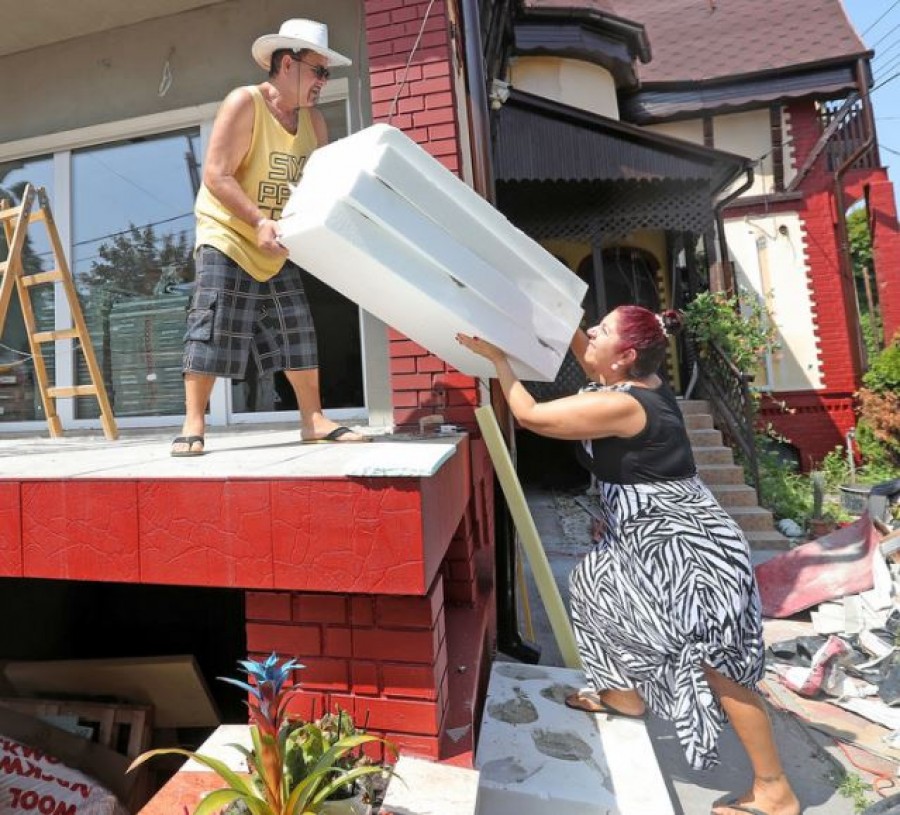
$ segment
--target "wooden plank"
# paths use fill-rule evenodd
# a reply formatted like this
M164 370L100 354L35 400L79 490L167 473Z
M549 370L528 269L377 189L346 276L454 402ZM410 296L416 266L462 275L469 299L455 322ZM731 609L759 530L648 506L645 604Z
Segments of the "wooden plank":
M46 391L51 398L68 398L80 396L92 396L96 395L97 391L94 385L80 385L76 386L71 386L49 387Z
M77 338L79 336L77 329L73 328L56 330L41 332L36 332L33 336L34 342L41 344L54 341L60 340Z
M19 695L48 695L56 697L111 697L125 701L153 706L155 726L160 727L202 727L219 725L220 715L194 658L191 654L173 656L118 659L76 660L7 663L4 672L9 683Z
M79 723L90 727L95 731L94 740L133 759L150 747L152 736L152 707L148 705L130 705L101 702L22 697L0 697L0 705L35 717L52 716L75 716ZM123 743L125 748L119 749Z
M50 271L34 273L23 276L22 281L22 285L28 288L39 285L62 282L63 278L62 273L55 269Z

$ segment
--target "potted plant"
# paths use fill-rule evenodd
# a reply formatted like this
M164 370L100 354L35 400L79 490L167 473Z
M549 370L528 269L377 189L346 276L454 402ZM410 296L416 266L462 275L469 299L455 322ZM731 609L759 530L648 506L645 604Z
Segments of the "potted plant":
M830 515L823 510L826 486L825 474L820 471L814 471L809 475L813 493L813 499L811 515L808 522L810 534L814 540L828 534L836 529L836 522Z
M247 812L251 815L342 815L359 815L368 811L368 805L360 801L357 782L372 775L390 772L389 768L370 763L358 754L362 745L383 740L356 730L349 716L342 712L307 723L290 720L286 705L299 688L285 685L292 671L305 667L292 659L282 660L274 653L264 662L248 660L239 663L250 681L221 677L225 681L249 693L251 750L236 744L232 746L243 754L250 774L237 773L221 760L179 748L162 748L145 752L132 763L130 771L156 755L180 754L207 766L225 782L226 786L209 794L195 809L193 815L211 815L226 809L231 813Z

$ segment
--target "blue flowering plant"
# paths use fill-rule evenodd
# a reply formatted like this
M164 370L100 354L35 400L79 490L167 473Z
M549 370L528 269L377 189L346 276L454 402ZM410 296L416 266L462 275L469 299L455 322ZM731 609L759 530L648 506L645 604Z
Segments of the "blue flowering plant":
M252 749L230 745L243 754L250 771L250 777L233 770L221 760L179 748L161 748L146 752L137 758L129 769L133 769L156 755L181 754L211 768L227 785L209 794L195 809L193 815L212 815L227 807L229 812L246 812L252 815L317 815L330 799L341 797L368 776L389 772L385 767L371 763L360 755L362 745L383 740L355 729L349 716L340 711L335 728L331 714L309 724L288 717L289 703L300 687L287 684L293 672L305 667L292 659L283 660L274 653L263 662L248 660L238 662L249 681L225 677L219 678L248 693Z

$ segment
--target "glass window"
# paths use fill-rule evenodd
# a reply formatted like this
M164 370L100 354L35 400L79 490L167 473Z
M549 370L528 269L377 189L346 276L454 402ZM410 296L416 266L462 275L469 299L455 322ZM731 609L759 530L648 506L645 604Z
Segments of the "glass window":
M13 291L0 341L0 421L4 422L43 419L44 415L39 392L35 385L34 368L18 295ZM23 160L0 163L0 199L15 207L20 201L27 184L45 188L52 202L52 160L49 156ZM44 224L33 224L28 230L22 256L25 274L54 269L54 261ZM52 284L29 289L38 330L49 330L53 328L54 316L54 293ZM48 343L41 348L49 375L54 382L53 343ZM7 260L8 250L4 230L0 230L0 260Z
M78 151L72 154L72 192L73 272L84 314L115 416L158 416L184 413L184 400L181 367L185 314L194 275L192 255L194 240L193 204L198 184L199 128L147 138L138 138ZM76 410L78 419L98 416L97 400L80 397ZM76 379L80 384L89 380L82 355L78 353Z

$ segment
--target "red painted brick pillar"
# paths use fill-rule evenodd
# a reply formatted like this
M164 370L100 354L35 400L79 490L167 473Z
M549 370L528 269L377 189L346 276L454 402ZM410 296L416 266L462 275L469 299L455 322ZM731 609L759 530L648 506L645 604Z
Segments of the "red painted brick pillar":
M356 723L371 732L385 736L403 750L435 759L439 757L440 734L447 705L447 645L445 636L443 578L438 576L424 597L400 597L294 592L250 592L246 593L247 648L251 658L263 658L274 651L283 656L296 658L307 667L294 673L293 681L303 687L291 703L290 711L305 720L339 707L352 714Z
M877 294L884 325L884 339L887 344L900 328L900 298L897 294L900 290L900 227L898 223L893 182L886 180L869 183L869 196L870 218L873 225L873 256Z
M373 121L388 123L402 130L455 174L460 172L460 143L455 104L456 89L452 81L452 42L445 0L365 0L366 34L369 58ZM394 420L398 426L415 428L422 417L439 412L448 423L474 428L472 408L477 405L477 389L473 379L457 375L441 383L441 375L454 371L451 367L398 332L391 330L389 334ZM422 36L413 52L421 30Z

